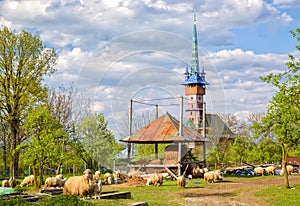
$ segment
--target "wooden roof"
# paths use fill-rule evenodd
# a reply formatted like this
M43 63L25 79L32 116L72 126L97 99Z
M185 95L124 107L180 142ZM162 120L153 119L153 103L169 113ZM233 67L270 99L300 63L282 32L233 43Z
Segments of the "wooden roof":
M132 136L119 140L123 142L134 143L146 144L161 143L184 142L203 142L208 140L204 140L203 136L197 132L183 125L183 135L179 137L179 121L172 116L168 113L167 113L152 122L141 129L135 132Z

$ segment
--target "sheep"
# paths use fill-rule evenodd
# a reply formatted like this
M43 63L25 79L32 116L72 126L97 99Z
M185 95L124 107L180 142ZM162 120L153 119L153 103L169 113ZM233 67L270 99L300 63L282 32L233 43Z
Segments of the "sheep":
M103 178L105 179L103 181L105 182L103 183L112 184L112 178L110 173L105 173Z
M163 178L161 174L154 174L156 175L151 175L147 180L146 186L147 185L154 185L161 186L163 183Z
M57 174L55 178L62 180L63 180L63 175L62 174L58 174L58 176Z
M220 170L215 170L217 171L211 171L204 173L204 180L206 183L210 183L215 182L218 180L223 180L223 178L220 172Z
M100 179L101 173L99 170L97 170L94 175L94 179L93 177L95 183L98 183Z
M185 187L186 183L184 176L179 176L177 179L178 187Z
M286 166L288 174L291 174L293 171L293 166L292 165L288 165Z
M78 195L83 195L85 200L88 195L92 194L93 175L91 170L89 169L88 169L84 171L82 176L74 176L69 178L65 183L63 189L63 194Z
M255 169L254 167L254 173L255 175L260 174L263 176L264 176L264 168L260 167L256 167Z
M92 194L92 198L95 199L100 199L100 197L102 189L102 185L101 180L97 183L94 183L92 186L92 191L90 195L91 196Z
M34 175L30 175L26 177L25 177L22 182L21 181L20 187L26 186L30 184L33 184L34 182L35 176Z
M63 188L66 181L66 179L60 179L56 177L48 177L45 182L44 189L48 189L50 187L56 187Z
M3 180L2 183L2 187L9 187L10 185L9 184L9 180Z
M293 171L293 166L291 165L287 165L286 167L288 175L289 173L290 175ZM282 168L280 172L280 175L283 176L284 174L284 168Z
M267 174L269 175L271 173L273 175L275 175L275 167L273 166L269 166L265 168Z

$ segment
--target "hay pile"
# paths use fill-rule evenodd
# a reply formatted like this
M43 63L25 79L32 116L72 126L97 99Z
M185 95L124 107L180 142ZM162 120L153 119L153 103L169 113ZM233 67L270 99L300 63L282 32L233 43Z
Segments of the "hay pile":
M144 179L140 176L132 176L132 177L127 179L129 180L125 183L124 184L124 185L129 186L142 186L146 185L147 180Z

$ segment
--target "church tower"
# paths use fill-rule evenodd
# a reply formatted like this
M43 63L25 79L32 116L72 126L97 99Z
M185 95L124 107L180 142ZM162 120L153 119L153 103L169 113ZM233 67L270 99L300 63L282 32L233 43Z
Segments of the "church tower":
M209 84L205 81L205 77L204 66L200 73L199 69L198 48L197 37L196 16L194 12L194 25L193 29L192 50L192 54L191 65L186 67L185 76L185 80L183 84L185 87L185 94L187 98L187 109L186 109L188 121L192 122L197 130L199 131L201 122L202 122L204 97L206 90L206 85Z

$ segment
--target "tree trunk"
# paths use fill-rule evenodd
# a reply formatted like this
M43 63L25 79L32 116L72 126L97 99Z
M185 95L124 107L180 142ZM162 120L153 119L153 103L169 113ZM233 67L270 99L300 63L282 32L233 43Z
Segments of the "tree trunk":
M7 150L6 143L7 142L3 142L3 156L4 170L5 172L7 169L7 153L6 148Z
M284 176L285 186L286 188L290 188L288 177L287 169L286 168L287 156L287 152L284 144L282 144L282 168L284 172Z
M32 170L34 177L34 187L37 188L38 188L37 175L36 176L37 173L35 165L33 168L32 166Z
M43 163L41 163L39 169L39 181L38 188L40 188L40 186L44 184L43 175L43 171L44 171L43 167L44 167Z

